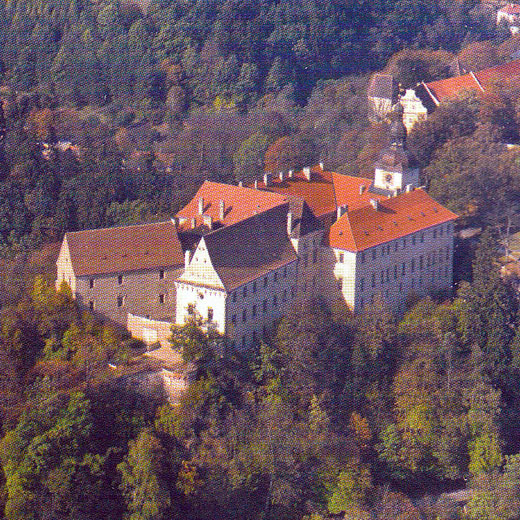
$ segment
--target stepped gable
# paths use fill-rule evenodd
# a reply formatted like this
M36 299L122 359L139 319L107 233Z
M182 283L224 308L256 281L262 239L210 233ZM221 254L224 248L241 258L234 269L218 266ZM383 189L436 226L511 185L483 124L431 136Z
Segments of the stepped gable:
M205 235L204 240L213 267L219 276L226 290L231 291L244 284L260 277L275 269L282 267L297 260L297 256L287 234L287 215L290 205L286 203L240 221L234 224L216 230Z
M75 276L88 276L178 266L184 265L184 252L175 225L170 221L157 223L71 232L65 233L65 240L69 250L72 266Z
M226 226L236 223L258 213L265 211L288 201L286 196L250 188L215 182L205 181L192 199L176 216L181 219L186 219L187 223L181 224L181 228L191 227L191 218L196 218L196 227L203 226L204 222L203 216L210 217L214 223ZM203 215L199 211L200 199L203 199ZM221 201L223 201L224 218L221 220Z
M407 193L403 193L398 196L379 201L377 210L371 204L346 213L335 223L331 226L329 234L329 243L331 247L358 252L382 244L424 229L457 219L457 215L444 207L433 199L421 188Z

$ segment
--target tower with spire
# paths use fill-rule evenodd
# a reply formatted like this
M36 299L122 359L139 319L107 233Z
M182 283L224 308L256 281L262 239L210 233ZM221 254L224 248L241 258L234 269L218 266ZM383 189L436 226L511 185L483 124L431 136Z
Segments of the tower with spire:
M375 172L373 190L378 193L392 195L405 190L408 186L415 187L419 187L419 169L415 164L413 157L407 150L406 145L407 130L403 122L403 107L399 103L394 110L392 116L392 122L390 128L390 140L389 144L380 154L375 164Z

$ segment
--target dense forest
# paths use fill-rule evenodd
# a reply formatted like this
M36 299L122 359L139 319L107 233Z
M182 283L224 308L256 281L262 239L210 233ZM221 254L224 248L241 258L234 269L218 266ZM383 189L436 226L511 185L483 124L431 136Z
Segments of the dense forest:
M408 136L408 146L422 169L422 180L434 197L461 215L458 225L485 228L478 245L469 239L456 244L456 293L409 302L407 314L396 319L379 302L359 317L316 301L284 318L273 335L251 352L218 357L196 319L172 333L172 342L195 367L195 380L178 405L167 404L162 395L142 396L107 367L107 362L128 367L141 345L78 308L66 286L56 292L52 283L56 246L65 231L170 218L190 197L202 180L247 181L264 172L301 167L324 159L326 167L354 175L372 176L374 160L388 139L387 122L372 123L367 116L366 87L370 72L385 69L405 87L446 76L455 56L469 69L477 70L509 60L520 44L504 27L496 27L493 9L477 1L251 0L152 0L148 3L68 0L9 0L0 3L0 353L2 368L0 391L0 506L7 520L307 519L448 520L463 515L467 520L516 519L520 514L520 322L517 298L510 284L499 276L499 239L519 228L520 154L503 146L520 138L520 84L510 82L480 98L468 93L443 104ZM464 487L473 491L464 513L439 493Z

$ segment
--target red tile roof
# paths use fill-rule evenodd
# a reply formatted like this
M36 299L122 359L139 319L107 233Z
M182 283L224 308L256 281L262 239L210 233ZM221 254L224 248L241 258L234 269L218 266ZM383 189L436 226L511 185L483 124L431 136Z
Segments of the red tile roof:
M369 189L372 186L373 180L368 178L356 177L334 173L333 174L333 181L336 200L338 206L348 205L349 212L350 211L368 204L371 199L383 200L387 198L385 195L378 195L370 192ZM363 193L360 194L360 188L363 187Z
M507 14L520 14L520 5L514 4L510 4L500 9L499 12L501 12Z
M103 274L118 273L140 270L179 266L184 265L184 255L175 226L171 221L157 223L71 232L66 233L65 238L69 249L73 271L76 276L90 276Z
M212 217L214 223L219 222L224 225L230 225L287 202L288 198L282 195L245 187L241 187L227 184L205 181L193 198L176 216L189 220L196 218L196 226L203 225L203 216L199 214L199 200L202 196L204 203L204 215ZM224 221L220 220L220 201L224 201Z
M457 218L457 215L445 208L434 200L421 188L416 190L379 202L379 209L374 209L371 204L347 213L331 226L329 236L330 247L352 251L361 251L436 225L451 221Z
M489 90L495 85L503 84L520 76L520 60L514 60L514 61L479 71L480 72L470 73L460 76L423 84L429 93L440 103L446 98L452 97L464 90L472 90L480 93Z
M336 202L331 172L324 171L318 166L311 168L311 181L308 181L302 171L295 172L294 178L286 178L282 181L277 177L273 176L272 185L266 187L262 181L258 183L258 188L286 196L294 196L303 199L308 205L317 217L330 213L333 213L336 209Z

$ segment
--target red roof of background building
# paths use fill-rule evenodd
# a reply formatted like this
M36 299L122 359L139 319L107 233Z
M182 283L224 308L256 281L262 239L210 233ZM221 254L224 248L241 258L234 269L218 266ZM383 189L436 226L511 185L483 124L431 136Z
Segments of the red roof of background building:
M230 225L287 202L287 197L275 193L220 183L205 181L193 198L176 216L190 220L195 217L197 226L203 225L203 216L211 216L214 223L219 222L224 225ZM199 214L199 200L202 196L204 200L204 210L202 215ZM224 201L224 221L220 219L220 200Z
M464 75L431 82L424 84L426 88L436 99L440 104L445 98L453 97L464 90L471 90L480 93L487 91L498 85L502 85L513 79L520 77L520 60L515 60L510 62L486 69L473 73L469 73Z
M520 5L516 4L509 4L501 9L498 11L507 14L520 14Z
M396 239L424 229L457 219L457 215L442 206L420 188L408 193L403 193L398 196L381 201L377 210L369 204L344 214L337 222L332 225L329 234L329 242L331 247L351 251L361 251Z

